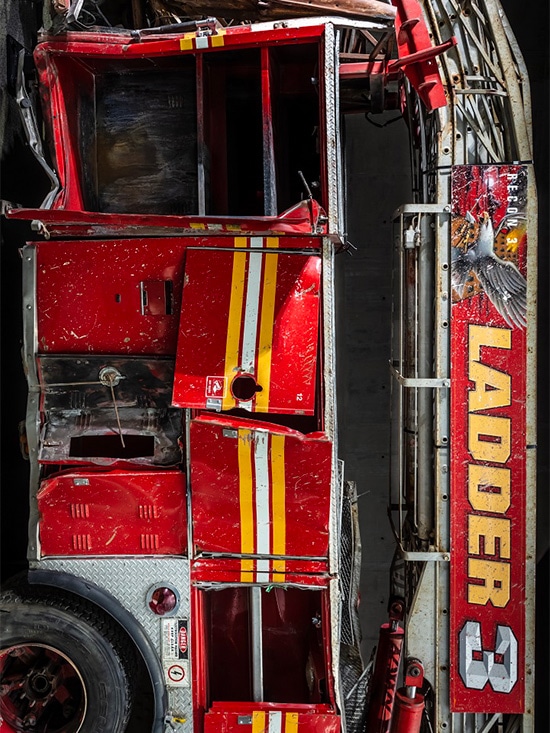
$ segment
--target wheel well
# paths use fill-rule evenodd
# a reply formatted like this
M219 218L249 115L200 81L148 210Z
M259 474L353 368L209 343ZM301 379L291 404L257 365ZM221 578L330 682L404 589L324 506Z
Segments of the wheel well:
M39 602L55 589L57 599L60 592L69 598L77 599L100 609L114 620L120 630L130 641L135 651L138 664L138 683L142 686L148 684L153 697L151 733L164 733L164 723L167 707L167 693L164 685L162 668L156 651L138 621L123 607L119 601L106 591L93 583L68 573L39 569L30 569L28 573L18 577L6 585L5 593L7 598L11 596L14 600L20 595L35 598Z

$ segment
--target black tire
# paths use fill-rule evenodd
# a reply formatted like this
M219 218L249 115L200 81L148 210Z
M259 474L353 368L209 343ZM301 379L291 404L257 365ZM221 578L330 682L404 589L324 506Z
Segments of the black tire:
M55 733L124 733L130 713L131 705L130 686L122 649L127 642L114 622L103 612L83 602L69 600L33 601L18 596L0 603L0 667L2 674L0 709L2 715L16 730Z

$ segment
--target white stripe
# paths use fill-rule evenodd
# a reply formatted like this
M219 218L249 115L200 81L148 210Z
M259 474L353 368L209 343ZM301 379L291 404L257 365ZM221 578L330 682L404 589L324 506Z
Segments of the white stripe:
M256 432L254 442L255 479L256 535L256 554L270 554L270 516L269 483L268 442L268 434L263 432ZM269 581L269 560L257 560L257 582Z
M199 36L195 37L196 49L204 49L208 48L208 36Z
M256 560L256 582L259 583L265 582L269 582L270 578L270 560Z
M269 718L268 733L282 733L282 711L269 711Z
M263 254L259 252L249 254L249 263L247 287L245 310L243 339L241 361L241 367L243 371L253 374L255 373L255 362L257 346L257 333L259 310L259 302ZM250 241L252 248L261 248L263 241L261 237L252 237Z

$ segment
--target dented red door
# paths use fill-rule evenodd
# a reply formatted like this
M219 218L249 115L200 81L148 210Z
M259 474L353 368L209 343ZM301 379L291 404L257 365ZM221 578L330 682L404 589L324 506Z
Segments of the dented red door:
M315 386L317 365L321 260L318 255L279 253L280 239L273 237L236 237L234 250L187 250L173 397L173 404L180 407L222 409L243 408L252 412L313 415L315 407Z
M193 421L191 427L191 479L193 487L194 543L198 550L210 553L222 553L240 556L241 581L285 581L287 571L295 571L302 565L311 573L311 560L318 560L317 573L326 570L331 485L332 445L322 432L306 436L296 431L264 423L204 416Z

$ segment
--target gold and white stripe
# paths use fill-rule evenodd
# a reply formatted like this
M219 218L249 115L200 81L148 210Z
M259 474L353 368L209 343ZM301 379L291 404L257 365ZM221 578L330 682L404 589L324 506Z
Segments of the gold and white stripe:
M283 711L272 710L270 711L253 711L252 716L252 733L297 733L299 713L289 712L284 713Z
M198 35L196 32L184 34L180 39L180 51L203 50L212 47L223 47L225 44L225 37L226 31L223 29L217 29L216 34L210 35Z
M277 555L284 556L286 552L286 512L284 451L285 435L272 435L263 431L254 431L247 429L239 429L238 435L239 498L240 508L241 555ZM281 559L276 560L243 558L241 562L241 582L285 582L285 561Z
M235 250L233 257L231 288L227 332L224 374L229 385L240 372L252 375L263 389L250 401L236 401L228 389L223 401L222 410L228 410L236 406L252 411L267 412L269 408L269 399L271 372L271 364L278 258L278 253L266 254L264 250L264 239L260 237L234 237ZM266 249L276 249L279 245L278 238L268 236L265 240ZM248 273L246 269L248 259Z

